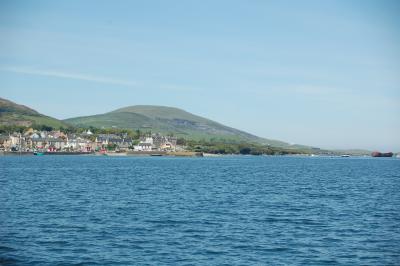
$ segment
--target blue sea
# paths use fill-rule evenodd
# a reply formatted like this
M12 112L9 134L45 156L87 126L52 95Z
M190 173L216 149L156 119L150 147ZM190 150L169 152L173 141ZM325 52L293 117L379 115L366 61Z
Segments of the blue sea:
M0 265L400 265L400 160L393 158L354 158L238 156L211 158L65 156L1 156L0 161Z

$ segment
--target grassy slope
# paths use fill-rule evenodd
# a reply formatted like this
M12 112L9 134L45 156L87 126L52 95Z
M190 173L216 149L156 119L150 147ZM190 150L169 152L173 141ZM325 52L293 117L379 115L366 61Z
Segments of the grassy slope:
M197 140L202 139L210 140L211 139L222 139L236 141L246 141L266 144L283 147L287 147L289 144L279 141L264 139L242 131L232 128L202 117L194 115L183 110L177 108L158 106L138 105L119 109L105 114L67 119L65 122L78 126L111 127L137 129L145 131L150 130L154 132L173 133L178 136L184 137Z
M0 125L22 125L29 126L33 124L50 126L55 128L64 127L69 126L62 121L41 114L34 110L23 105L19 105L6 99L0 98Z

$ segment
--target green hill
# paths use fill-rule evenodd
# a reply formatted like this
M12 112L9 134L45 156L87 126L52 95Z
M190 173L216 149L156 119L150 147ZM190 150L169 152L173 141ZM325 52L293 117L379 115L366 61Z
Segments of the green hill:
M145 132L149 131L170 134L190 140L202 140L220 142L243 142L260 144L292 149L313 150L310 146L292 145L281 141L262 138L243 131L226 126L214 121L198 116L177 108L161 106L141 105L127 107L103 114L72 118L61 121L51 117L43 115L32 109L23 105L20 105L6 99L0 98L0 126L49 126L54 128L58 128L62 127L67 128L71 126L82 127L111 128L140 130Z
M0 125L14 126L12 125L23 126L42 125L49 126L54 128L65 127L69 127L64 122L48 116L41 114L34 110L23 105L20 105L6 99L0 98Z
M177 108L161 106L138 105L123 108L103 114L83 117L71 118L64 121L70 124L77 126L90 126L102 128L120 128L139 129L143 131L148 131L166 133L172 133L177 136L197 140L201 139L210 140L214 139L217 140L243 141L260 143L278 147L290 147L290 144L280 141L272 140L261 138L243 131L232 128L202 117L198 116Z

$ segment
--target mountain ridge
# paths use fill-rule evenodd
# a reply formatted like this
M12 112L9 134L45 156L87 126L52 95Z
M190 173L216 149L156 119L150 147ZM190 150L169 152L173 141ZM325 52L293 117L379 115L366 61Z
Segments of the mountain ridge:
M285 142L277 140L273 140L262 138L247 132L224 125L220 123L191 113L179 108L167 106L149 105L136 105L123 107L103 114L88 116L82 116L63 120L67 123L77 126L109 127L149 130L164 133L173 133L178 136L183 137L190 137L196 139L222 139L230 141L247 141L280 147L287 147L294 146Z
M0 125L5 126L49 126L53 128L67 128L71 126L82 127L113 128L139 130L146 132L150 131L166 134L172 134L178 137L195 140L222 141L237 143L244 142L249 142L276 147L300 149L304 148L311 149L309 146L297 145L292 145L282 141L269 139L260 137L242 130L237 129L192 113L176 107L152 105L137 105L124 107L102 114L77 117L60 120L44 115L33 109L24 105L19 104L0 97Z

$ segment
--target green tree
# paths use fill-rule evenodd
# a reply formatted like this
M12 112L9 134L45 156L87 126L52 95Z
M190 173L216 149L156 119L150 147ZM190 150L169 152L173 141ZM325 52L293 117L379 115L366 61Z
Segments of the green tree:
M250 154L251 150L251 148L247 147L242 148L240 150L240 154L241 154L245 155Z

